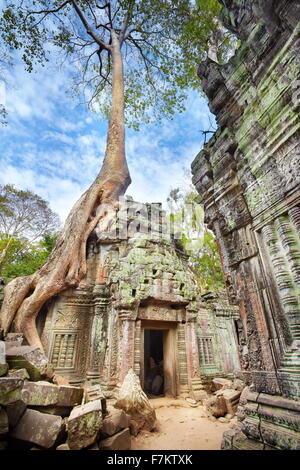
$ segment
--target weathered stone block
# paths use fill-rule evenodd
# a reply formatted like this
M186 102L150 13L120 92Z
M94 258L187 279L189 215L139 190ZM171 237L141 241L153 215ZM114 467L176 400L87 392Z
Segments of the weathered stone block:
M101 436L106 437L107 437L111 436L124 429L129 427L129 418L123 410L121 410L111 409L108 416L103 420L103 424L101 430Z
M241 392L237 390L228 389L224 389L222 395L225 401L226 405L227 413L234 415L237 409Z
M9 365L10 369L20 369L25 368L27 371L32 381L37 381L43 378L50 378L53 374L52 366L48 362L47 358L38 347L32 346L34 347L28 346L10 347L8 342L6 345L6 359Z
M58 403L59 388L56 386L49 383L41 382L30 382L28 381L24 383L24 387L22 388L28 392L28 403L27 401L28 406L45 406L54 405Z
M59 385L61 386L57 387L59 389L57 406L76 406L81 404L83 397L84 393L84 389L79 387L75 387L70 385ZM102 405L102 400L101 402L101 407Z
M212 391L216 391L221 389L224 388L230 388L232 385L232 381L224 378L215 378L212 380L212 384L211 387Z
M17 439L35 444L46 449L52 448L62 437L64 433L64 428L65 428L63 420L60 416L55 416L44 414L34 410L27 409L26 411L16 426L11 433L11 437Z
M21 399L22 390L23 384L24 381L22 379L6 377L1 377L0 380L0 405L7 405L11 403L13 403Z
M25 379L29 379L29 375L26 369L20 369L18 370L9 370L8 373L9 377L15 378L19 378L25 380Z
M72 411L68 420L67 425L68 437L67 442L71 450L72 449L81 449L87 447L95 442L99 434L102 423L102 408L100 399L75 408Z
M0 408L0 439L2 439L8 432L9 428L8 421L8 417L5 409L1 407Z
M227 414L227 409L225 400L223 396L221 395L222 396L217 396L209 398L205 403L206 406L208 410L215 417L220 417L225 416L226 412Z
M99 442L99 449L102 450L130 450L131 446L131 439L130 432L128 428L127 428L122 431L118 433L113 436Z
M27 406L26 401L27 400L23 397L27 395L22 391L22 399L10 404L6 406L6 411L8 416L9 426L10 429L14 428L25 412Z
M5 345L4 341L0 341L0 376L2 376L6 374L8 370L8 365L6 361L5 349Z
M104 413L105 415L107 410L106 405L106 399L104 395L100 386L101 385L96 384L85 388L85 396L86 402L94 401L95 400L100 400L101 402L103 415Z

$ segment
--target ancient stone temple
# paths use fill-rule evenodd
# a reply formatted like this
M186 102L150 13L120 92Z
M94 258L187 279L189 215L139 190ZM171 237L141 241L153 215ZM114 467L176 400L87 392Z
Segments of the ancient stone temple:
M199 72L204 90L209 99L210 110L217 116L218 129L213 137L196 158L192 166L194 184L202 198L207 222L216 235L219 243L228 292L232 302L239 304L240 318L238 329L240 355L244 378L251 390L244 393L240 408L240 424L238 430L227 433L223 444L224 448L252 447L260 449L274 447L285 449L299 449L300 373L300 204L299 103L300 3L295 0L260 1L224 0L222 16L225 26L239 38L240 45L228 63L221 66L209 59L200 65Z
M229 305L224 293L200 295L197 283L187 264L187 257L166 227L167 219L158 204L138 204L128 199L112 218L107 231L96 230L88 244L88 273L78 288L65 291L44 308L38 319L38 328L45 350L57 373L65 377L73 384L100 383L107 395L116 391L131 367L139 377L142 387L151 393L151 374L155 368L155 373L161 376L161 382L155 392L175 397L185 392L195 397L201 387L201 377L228 376L236 375L240 369L238 353L238 331L236 323L239 317L237 308Z

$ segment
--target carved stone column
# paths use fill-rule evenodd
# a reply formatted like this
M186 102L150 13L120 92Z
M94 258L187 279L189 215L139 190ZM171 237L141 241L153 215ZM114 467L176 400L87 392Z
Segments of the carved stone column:
M95 286L93 291L94 297L94 314L90 342L90 347L89 368L87 372L87 380L94 382L98 382L103 373L107 338L107 312L108 296L109 294L106 285L103 283Z
M197 332L196 327L196 318L197 312L190 309L187 313L186 336L187 357L188 375L188 379L190 387L190 390L195 399L197 399L197 392L202 388L201 384L200 369L200 362L199 353Z
M135 334L135 319L131 319L131 311L121 310L119 313L119 317L121 321L121 325L122 337L120 348L121 348L120 354L121 362L119 372L119 379L121 383L122 383L129 369L134 367L134 354L135 344L134 340Z

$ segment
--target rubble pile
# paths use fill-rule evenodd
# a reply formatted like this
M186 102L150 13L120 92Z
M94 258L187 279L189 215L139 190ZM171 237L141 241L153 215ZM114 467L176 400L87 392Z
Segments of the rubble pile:
M232 422L234 426L236 423L236 417L235 417L238 407L242 391L246 385L239 379L231 380L223 378L216 378L212 380L211 391L214 393L208 399L202 401L213 420L217 419L221 422Z
M99 385L80 387L71 386L66 380L55 374L46 357L39 348L23 345L23 336L15 333L9 333L4 340L0 332L0 450L12 450L17 449L36 450L126 450L131 448L131 437L129 427L129 418L124 411L106 406L106 400L100 389Z

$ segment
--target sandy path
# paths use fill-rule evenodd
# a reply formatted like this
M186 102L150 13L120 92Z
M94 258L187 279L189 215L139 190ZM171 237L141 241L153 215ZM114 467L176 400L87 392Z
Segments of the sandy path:
M150 400L156 410L157 419L159 423L157 432L142 432L136 438L132 437L132 450L219 450L221 443L223 432L230 428L230 424L217 421L211 421L203 406L199 406L195 408L191 407L183 400L177 400L166 398L157 398Z

